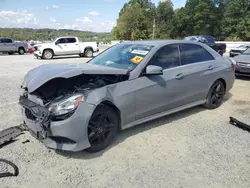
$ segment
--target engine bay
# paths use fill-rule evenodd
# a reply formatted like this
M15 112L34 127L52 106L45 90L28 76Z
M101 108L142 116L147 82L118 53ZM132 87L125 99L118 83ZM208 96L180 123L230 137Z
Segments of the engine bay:
M83 74L77 76L66 79L64 78L56 78L49 81L44 84L36 90L33 92L31 94L36 96L43 100L44 104L48 103L56 99L64 97L65 95L72 94L78 92L84 92L109 85L128 80L128 75L93 75Z

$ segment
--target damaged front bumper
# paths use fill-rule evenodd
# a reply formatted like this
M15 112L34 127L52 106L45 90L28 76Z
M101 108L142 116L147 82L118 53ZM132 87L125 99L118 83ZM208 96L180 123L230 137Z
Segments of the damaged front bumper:
M91 116L95 108L94 105L83 102L79 105L75 112L69 117L63 120L54 120L50 113L48 109L35 103L27 98L20 96L19 103L22 107L22 113L24 121L28 128L32 136L44 143L44 145L50 148L61 150L74 151L81 151L91 146L88 140L88 123Z

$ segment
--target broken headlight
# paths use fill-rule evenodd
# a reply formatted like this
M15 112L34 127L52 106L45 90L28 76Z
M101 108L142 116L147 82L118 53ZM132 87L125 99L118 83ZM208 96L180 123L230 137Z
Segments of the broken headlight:
M83 95L81 95L77 94L79 95L74 95L62 100L52 103L49 107L49 111L53 114L51 115L57 116L66 114L71 112L75 110L79 105L84 98Z

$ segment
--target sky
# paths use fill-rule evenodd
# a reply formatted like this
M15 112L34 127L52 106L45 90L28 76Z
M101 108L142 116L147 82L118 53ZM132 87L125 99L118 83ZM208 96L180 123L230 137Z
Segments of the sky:
M0 0L0 27L10 27L43 28L66 29L74 29L86 31L101 32L110 32L115 25L120 10L123 6L129 0ZM184 6L186 0L172 0L175 9ZM152 0L156 5L161 0Z

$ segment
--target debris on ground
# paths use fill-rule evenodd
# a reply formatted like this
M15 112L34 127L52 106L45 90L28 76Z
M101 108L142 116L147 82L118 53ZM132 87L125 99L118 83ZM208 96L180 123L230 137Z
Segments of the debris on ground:
M4 130L0 131L0 148L5 145L9 143L19 136L23 134L23 133L25 133L23 132L28 130L27 127L23 124L20 125L8 128Z
M28 140L26 140L21 143L25 144L30 142L30 140L26 139Z
M0 159L0 178L6 177L17 176L18 176L19 172L19 170L17 166L13 163L5 159Z
M232 117L230 117L230 124L231 124L246 131L250 132L250 125L249 125L238 120Z

